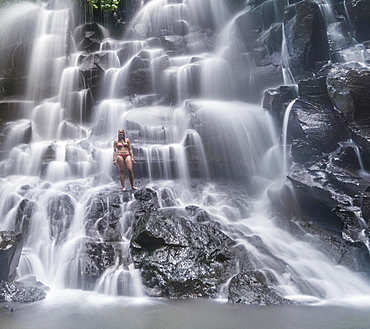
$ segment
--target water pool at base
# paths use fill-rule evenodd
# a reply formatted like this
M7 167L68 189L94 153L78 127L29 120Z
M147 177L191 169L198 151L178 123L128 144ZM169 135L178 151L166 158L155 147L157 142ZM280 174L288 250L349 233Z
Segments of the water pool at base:
M67 291L51 292L46 299L38 302L27 304L4 303L0 304L0 327L5 329L70 329L74 328L87 329L115 328L136 329L186 329L190 328L209 329L227 328L232 329L333 329L368 329L370 321L370 300L354 300L334 304L318 305L274 306L254 306L230 304L225 300L195 299L174 300L139 298L111 297L89 292L73 291ZM15 308L12 313L5 305Z

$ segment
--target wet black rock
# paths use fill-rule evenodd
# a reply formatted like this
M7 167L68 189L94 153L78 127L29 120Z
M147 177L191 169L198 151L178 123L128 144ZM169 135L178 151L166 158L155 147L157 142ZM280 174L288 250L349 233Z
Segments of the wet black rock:
M136 191L134 195L136 200L138 201L139 211L137 209L134 213L139 214L140 212L145 213L149 213L153 211L156 211L159 207L159 205L156 191L150 188L143 188Z
M276 119L280 127L282 127L285 114L285 110L289 103L297 98L298 94L296 88L293 86L281 86L275 89L269 89L265 91L263 101L263 108L268 109L270 112Z
M361 195L360 199L361 209L361 213L364 220L368 223L369 223L370 219L370 187L368 187Z
M345 265L359 272L370 274L370 260L368 248L369 240L369 210L368 193L370 182L368 174L370 149L369 138L369 109L367 105L370 100L366 91L369 86L369 70L356 64L323 64L317 71L316 77L298 81L298 98L294 101L289 118L287 133L287 141L291 146L291 166L286 181L283 177L269 189L268 195L282 218L295 219L288 224L297 235L303 229L322 239L325 250L337 263ZM285 89L275 89L265 93L264 107L269 109L280 122L286 114Z
M250 305L259 305L263 306L268 305L289 305L294 304L293 302L280 296L271 288L267 285L267 281L263 273L259 271L248 271L239 274L233 277L229 285L229 294L228 301L234 303L238 303Z
M23 126L21 131L19 131L18 139L18 143L21 144L23 143L26 144L30 143L32 136L32 122L24 121L25 125ZM0 119L0 141L5 141L9 136L14 130L14 126L12 122L7 122L4 120L2 123ZM14 110L14 112L11 116L19 114L19 109L16 109L16 106L7 106L6 103L0 103L0 113L3 114L6 119L7 111L1 111L7 107L12 111ZM2 146L1 151L8 155L11 150L11 146L4 142L0 145ZM18 103L19 106L22 103Z
M179 35L174 35L172 36L166 36L162 38L162 44L167 54L171 56L179 56L185 53L186 42L184 37Z
M351 65L341 65L337 64L332 67L327 76L328 92L333 103L336 107L344 116L348 123L354 123L360 126L365 123L369 125L369 107L370 97L368 91L370 87L370 71L368 68Z
M88 201L86 211L86 219L87 217L86 229L87 235L93 238L97 238L106 242L120 242L122 239L120 232L121 229L119 221L122 213L121 206L123 199L122 193L116 191L106 191L106 193L102 192L95 195Z
M252 74L253 83L252 88L255 94L254 95L250 95L250 99L256 102L262 98L263 92L266 88L270 88L278 85L282 85L284 82L284 80L281 68L280 63L276 63L267 63L263 65L258 66L253 69Z
M135 267L141 269L142 279L145 290L149 296L164 297L216 297L220 286L224 282L236 272L236 262L233 250L235 242L222 232L218 223L211 221L200 222L205 218L204 213L200 216L202 220L195 222L190 214L200 214L200 210L188 208L188 211L176 208L158 209L156 191L147 188L134 193L138 203L135 212L135 225L130 247Z
M106 269L112 267L119 256L119 244L114 243L110 243L99 241L95 239L89 239L83 244L83 249L79 255L79 260L81 272L80 280L79 278L78 282L78 286L69 287L67 284L67 288L79 289L88 290L94 290L99 279Z
M104 71L100 63L102 59L102 56L98 54L82 53L78 60L79 69L83 77L88 88L90 88L91 92L93 96L94 100L98 100L99 96L97 92L99 85L101 81L101 78L104 73Z
M13 231L0 231L0 280L8 281L14 279L16 275L16 269L18 265L21 255L22 248L23 246L22 233L17 232Z
M146 94L150 93L152 85L151 76L151 74L149 68L139 68L131 71L129 76L130 82L130 87L128 90L128 94L132 95L137 94Z
M79 26L74 30L73 35L75 42L77 46L80 51L93 52L99 50L101 41L111 34L108 30L102 26L94 22L89 23L85 24Z
M235 23L238 29L242 32L242 36L240 40L242 49L247 52L252 52L254 48L258 45L257 40L263 30L263 23L261 14L259 10L255 10L253 11L244 13L237 18Z
M30 221L35 211L36 207L36 202L28 200L29 199L24 199L19 203L15 219L15 227L16 231L21 232L24 234L24 238L28 238L29 231Z
M284 19L284 32L287 38L286 41L288 51L294 76L300 78L307 76L307 72L313 72L316 62L329 60L329 49L326 31L326 27L319 4L313 1L301 1L294 5L286 8Z
M50 200L47 206L47 210L48 218L50 226L50 236L55 239L57 244L64 240L69 231L70 226L72 222L75 212L74 204L70 196L66 194L62 194L58 195L54 195Z
M189 31L189 24L184 20L176 20L175 22L174 20L173 30L175 35L179 35L182 36L186 35Z
M124 202L130 201L130 196L122 193L120 189L111 190L107 189L94 195L88 200L86 210L86 221L85 226L87 238L81 244L79 248L78 259L80 271L77 286L67 288L75 288L87 290L93 290L102 274L108 269L122 264L127 265L127 256L123 255L122 246L122 229L126 230L130 229L131 223L127 223L127 227L122 228L120 222L122 211L121 207ZM74 283L74 278L70 281Z
M0 281L0 302L12 302L25 303L32 302L46 298L46 292L42 289L37 287L25 285L21 283L15 282L10 282Z
M308 161L311 157L325 153L334 151L337 147L338 143L350 138L346 127L333 109L322 104L309 102L305 99L297 99L291 110L287 134L292 143L291 154L294 161L301 163Z
M350 24L354 31L356 40L359 42L367 41L370 40L370 1L366 0L349 0L351 1L345 1L344 7L345 5L347 12L349 16Z

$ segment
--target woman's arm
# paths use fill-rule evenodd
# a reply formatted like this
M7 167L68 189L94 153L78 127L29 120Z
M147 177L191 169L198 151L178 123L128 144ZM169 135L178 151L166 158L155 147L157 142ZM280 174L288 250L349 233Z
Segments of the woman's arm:
M134 158L133 153L131 146L130 140L128 138L127 142L129 147L129 153L131 157L132 161L133 162L134 162Z
M115 165L116 161L116 157L117 157L116 151L116 147L117 141L115 140L113 144L113 162Z

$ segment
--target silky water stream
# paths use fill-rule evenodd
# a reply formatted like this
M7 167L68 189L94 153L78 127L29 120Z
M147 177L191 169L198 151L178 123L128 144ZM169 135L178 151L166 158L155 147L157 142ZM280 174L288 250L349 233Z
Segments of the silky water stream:
M228 34L232 32L233 22L222 0L196 0L173 3L165 0L154 0L148 2L133 19L132 27L122 40L105 39L96 55L103 54L106 68L100 90L101 100L95 104L91 119L86 118L89 93L77 66L80 54L73 42L69 45L71 52L67 57L64 48L68 28L74 24L70 9L64 5L54 11L25 2L2 11L1 30L2 44L8 42L14 22L28 15L36 17L37 25L35 29L27 88L15 117L6 125L6 138L1 148L7 155L0 163L0 230L15 229L18 205L26 198L33 206L28 235L17 272L18 279L33 276L50 288L46 299L37 303L15 306L15 313L2 308L0 312L0 323L2 328L169 328L369 328L370 283L360 275L334 263L313 242L315 238L307 235L305 239L291 235L271 211L266 189L286 171L287 154L279 144L278 134L272 117L259 106L235 100L237 87L228 60ZM135 171L137 187L152 187L158 192L160 207L166 207L160 196L165 192L177 207L196 205L204 209L222 225L224 232L248 250L257 268L265 271L274 277L279 294L304 303L300 306L260 307L227 304L227 292L221 290L217 300L164 300L145 297L141 285L140 273L129 260L129 245L133 215L129 209L134 197L129 192L129 200L122 197L120 222L122 239L119 247L126 262L118 262L101 276L93 291L81 291L81 276L78 257L87 235L86 228L89 200L109 190L120 191L117 170L112 164L112 145L119 128L124 128L133 145L137 165ZM180 21L187 26L212 26L219 35L217 52L208 53L200 41L193 43L192 55L166 57L165 51L152 39L162 30L173 31L175 22ZM150 88L146 96L154 101L144 101L145 97L130 94L129 71L139 54L151 66ZM161 93L170 94L173 89L175 93L172 105L160 105ZM251 243L251 236L261 238L264 248ZM165 74L157 74L160 65L166 65ZM122 47L127 51L124 58L117 55ZM24 141L31 128L32 134L29 140ZM190 147L193 161L188 160ZM209 162L211 153L216 158Z

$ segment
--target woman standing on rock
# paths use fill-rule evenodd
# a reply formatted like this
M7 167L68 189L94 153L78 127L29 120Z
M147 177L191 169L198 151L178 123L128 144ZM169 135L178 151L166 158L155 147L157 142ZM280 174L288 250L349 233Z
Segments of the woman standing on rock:
M134 159L129 139L125 137L125 133L123 129L118 130L118 139L114 141L113 159L113 163L115 166L118 162L119 170L119 174L120 180L122 187L123 192L126 190L124 182L124 166L126 165L129 175L129 179L133 190L138 189L134 185L134 176L132 166Z

